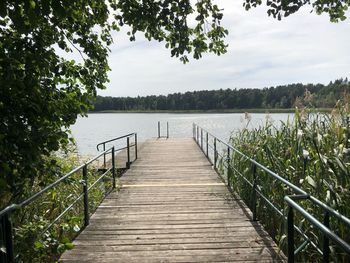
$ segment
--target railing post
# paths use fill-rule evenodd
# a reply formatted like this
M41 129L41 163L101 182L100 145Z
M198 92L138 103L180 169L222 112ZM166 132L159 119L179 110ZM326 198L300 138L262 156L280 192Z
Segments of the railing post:
M203 129L201 129L201 148L203 151Z
M167 121L167 140L169 137L169 125Z
M324 233L323 238L323 261L324 263L328 263L329 261L329 239ZM329 223L330 225L329 218L329 212L325 212L324 219L324 221L323 222L326 227L329 228Z
M127 137L127 159L126 168L129 169L130 167L130 144L129 137Z
M196 126L196 128L197 132L196 130L197 136L197 141L196 139L198 146L199 144L199 126Z
M104 152L104 169L106 169L106 155ZM105 151L105 143L103 143L103 151Z
M13 242L12 229L12 225L9 214L4 214L6 215L3 215L0 221L1 227L2 228L6 251L6 253L0 252L0 261L3 262L13 263L14 261L14 255Z
M160 121L158 121L158 138L160 138Z
M287 224L287 230L288 248L288 263L294 263L294 216L293 209L290 205L288 209Z
M257 197L256 193L257 189L257 176L256 174L257 168L255 164L253 164L253 184L252 201L252 207L253 217L253 221L256 221L257 219Z
M137 160L138 156L137 157L138 152L137 145L137 133L135 133L135 160Z
M86 164L83 168L83 184L84 202L84 225L85 227L89 225L89 208L88 191L88 183L87 166Z
M208 147L209 149L208 144L208 132L206 132L206 156L209 157L208 152Z
M214 168L216 168L217 160L217 152L216 147L217 141L215 137L214 139Z
M193 124L192 127L193 125L192 130L192 135L195 140L195 125L193 122Z
M113 189L117 188L116 187L116 178L115 163L115 158L114 145L112 148L112 169L113 185Z
M230 158L230 147L228 147L227 150L227 183L230 188L231 188L231 177L230 179L231 175L230 177L231 173Z

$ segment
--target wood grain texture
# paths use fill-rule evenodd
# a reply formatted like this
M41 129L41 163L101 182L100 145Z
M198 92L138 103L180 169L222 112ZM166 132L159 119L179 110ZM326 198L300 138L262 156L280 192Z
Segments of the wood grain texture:
M192 139L160 139L146 141L139 153L139 158L120 180L121 187L119 191L110 193L91 218L90 224L75 240L73 249L64 253L59 262L280 262L285 261L284 255L280 252L273 241L258 222L253 222L250 211L240 199L230 193L199 148Z

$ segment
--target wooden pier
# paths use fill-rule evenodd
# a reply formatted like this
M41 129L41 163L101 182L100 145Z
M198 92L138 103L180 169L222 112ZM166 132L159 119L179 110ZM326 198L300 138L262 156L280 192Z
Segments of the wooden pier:
M189 139L156 139L145 142L139 153L138 158L120 180L120 190L110 193L91 218L90 223L74 242L74 248L62 255L59 262L243 262L276 262L285 261L285 257L281 254L276 245L258 222L253 221L249 210L241 200L230 193L194 140Z

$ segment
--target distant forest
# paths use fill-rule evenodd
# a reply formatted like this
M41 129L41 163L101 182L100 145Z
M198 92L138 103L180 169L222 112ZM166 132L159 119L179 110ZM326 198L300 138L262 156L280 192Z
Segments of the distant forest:
M339 79L331 82L327 85L319 84L292 84L260 89L234 89L206 90L181 93L175 93L167 95L136 97L107 97L97 96L95 103L94 111L135 111L180 110L216 110L239 109L286 109L291 108L300 103L305 103L304 97L305 91L310 95L306 102L317 108L327 108L334 107L335 103L346 94L350 94L350 83L347 79Z

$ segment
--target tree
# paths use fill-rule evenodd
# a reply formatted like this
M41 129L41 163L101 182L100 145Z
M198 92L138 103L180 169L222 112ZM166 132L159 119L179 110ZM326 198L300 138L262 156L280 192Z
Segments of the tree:
M109 46L113 43L111 32L128 25L130 40L135 40L136 32L143 32L147 39L165 42L165 46L170 50L172 56L179 57L182 62L187 63L189 53L196 59L200 58L204 52L211 52L220 55L226 52L225 36L229 33L220 24L223 15L221 9L210 0L199 0L193 5L189 0L179 1L164 0L160 1L148 0L73 0L0 0L0 183L0 206L20 198L26 185L30 186L39 175L43 181L44 172L55 164L45 162L45 156L49 156L52 152L67 146L69 141L69 126L74 123L78 115L86 113L95 97L97 89L104 89L107 80ZM326 0L320 1L296 0L290 1L270 0L266 3L270 8L268 12L278 18L297 11L302 5L311 4L317 12L328 12L333 21L344 20L349 1L336 1ZM243 0L246 9L262 4L261 0ZM75 52L82 57L79 61L70 60L68 55Z
M125 25L130 27L130 40L134 40L136 32L142 31L148 40L164 41L172 56L178 57L184 62L188 61L187 55L192 53L195 58L200 58L203 53L208 51L219 55L226 52L226 45L223 40L227 32L220 24L222 17L221 10L209 0L200 0L193 7L189 1L115 0L102 1L94 0L1 0L0 5L0 168L0 207L23 197L23 189L28 189L35 179L44 180L45 171L55 163L48 164L45 160L52 152L67 146L69 142L69 126L73 124L79 114L85 114L90 107L98 89L104 89L109 68L107 61L109 47L113 42L111 32ZM70 59L68 55L75 52L81 56L80 62ZM194 16L196 23L193 27L188 25L189 16Z
M327 13L329 16L331 22L337 22L342 21L346 19L346 12L350 4L350 0L267 0L266 4L268 8L267 12L270 17L271 15L279 20L292 14L296 13L302 7L306 5L312 5L312 11L314 11L318 14ZM244 0L243 5L247 11L253 7L256 7L262 4L262 0Z

